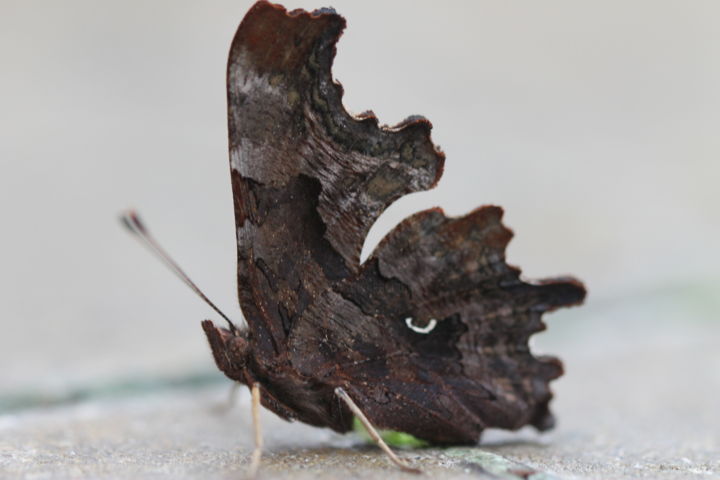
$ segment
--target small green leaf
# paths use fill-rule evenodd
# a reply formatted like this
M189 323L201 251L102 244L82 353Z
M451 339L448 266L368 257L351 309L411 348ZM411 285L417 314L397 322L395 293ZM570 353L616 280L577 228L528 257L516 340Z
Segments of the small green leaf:
M429 443L414 436L406 433L389 430L380 430L379 432L381 437L389 446L411 448L420 448L429 446ZM369 443L372 442L372 439L358 418L354 418L353 430L360 435L363 439Z

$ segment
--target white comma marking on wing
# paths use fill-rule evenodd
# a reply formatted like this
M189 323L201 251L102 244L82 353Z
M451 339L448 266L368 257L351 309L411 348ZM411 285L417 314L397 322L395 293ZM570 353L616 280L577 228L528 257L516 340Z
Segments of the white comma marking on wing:
M414 319L411 317L407 317L405 320L407 327L417 333L423 334L427 334L431 332L435 328L437 324L437 320L433 318L423 327L419 327L413 323Z

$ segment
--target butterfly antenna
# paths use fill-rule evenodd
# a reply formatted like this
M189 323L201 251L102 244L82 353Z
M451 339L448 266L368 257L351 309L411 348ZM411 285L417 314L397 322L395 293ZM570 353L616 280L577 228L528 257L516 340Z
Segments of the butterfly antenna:
M131 210L122 214L120 218L121 222L129 231L140 239L150 250L154 254L167 266L192 290L211 307L227 322L232 333L235 334L239 331L236 326L200 289L159 244L149 232L135 211Z

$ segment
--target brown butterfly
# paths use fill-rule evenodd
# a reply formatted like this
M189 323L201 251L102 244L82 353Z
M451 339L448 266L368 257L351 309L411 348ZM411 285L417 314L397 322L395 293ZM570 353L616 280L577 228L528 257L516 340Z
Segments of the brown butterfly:
M517 429L528 424L542 430L552 427L549 382L562 374L562 364L554 357L534 357L527 346L530 335L544 329L542 313L583 302L585 287L570 277L528 283L520 279L520 270L505 263L505 248L513 234L501 223L502 209L494 206L481 207L460 218L447 218L440 209L425 210L403 221L390 232L363 264L359 257L368 230L384 210L402 195L432 188L441 178L445 156L430 140L431 122L414 116L391 128L381 127L372 113L352 117L342 106L342 87L332 79L331 66L346 21L330 9L287 12L284 8L261 0L246 14L232 42L227 71L230 164L237 232L238 294L248 328L217 328L210 320L202 323L218 367L231 379L252 387L254 399L281 417L347 433L352 428L353 414L378 427L405 432L436 444L475 444L486 427ZM125 219L130 228L153 242L135 215Z

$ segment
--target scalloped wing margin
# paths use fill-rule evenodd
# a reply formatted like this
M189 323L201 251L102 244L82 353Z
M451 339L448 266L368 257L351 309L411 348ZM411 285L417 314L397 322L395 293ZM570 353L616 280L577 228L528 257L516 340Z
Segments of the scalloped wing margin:
M346 379L349 387L377 425L410 433L436 443L473 443L486 427L514 429L530 424L543 431L555 423L547 405L552 397L548 382L562 375L562 364L554 357L533 357L528 344L531 335L545 328L540 316L547 311L581 303L586 294L582 283L569 277L530 283L520 280L520 270L505 263L505 248L513 234L501 224L502 209L488 205L459 218L448 218L438 208L421 212L403 221L382 241L357 278L342 283L335 292L328 292L303 316L292 337L293 362L307 375L335 375ZM408 316L421 325L435 319L438 325L428 334L414 332L404 324Z
M372 224L391 203L405 194L430 188L436 184L442 173L445 155L435 147L430 138L431 123L423 117L413 116L391 128L379 127L377 118L369 112L354 118L342 105L343 88L332 79L331 68L336 50L335 46L345 26L345 20L331 10L287 12L283 7L259 1L248 13L240 26L232 43L228 65L229 143L236 201L236 221L240 229L251 214L248 210L246 179L268 186L281 187L299 174L320 180L321 188L318 210L326 227L325 236L342 257L350 271L357 271L363 242Z

